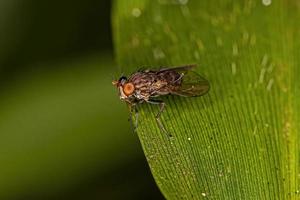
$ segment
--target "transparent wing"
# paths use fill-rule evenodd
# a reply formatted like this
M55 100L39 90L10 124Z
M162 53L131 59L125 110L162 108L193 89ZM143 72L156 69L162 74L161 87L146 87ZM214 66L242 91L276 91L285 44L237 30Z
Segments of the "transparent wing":
M209 90L210 86L208 81L195 72L190 70L195 69L196 65L197 64L190 64L188 65L172 67L162 68L158 70L147 70L144 72L151 72L167 74L166 72L174 71L178 73L178 74L182 76L176 80L173 84L168 85L167 88L164 88L165 91L163 92L189 97L196 96L200 96L206 94ZM179 83L180 81L180 84L176 84Z
M184 96L189 96L187 97L196 96L200 96L206 94L209 90L210 86L208 81L204 78L200 76L200 75L193 71L186 70L180 69L180 71L179 73L183 74L183 76L181 80L180 86L175 89L177 90L173 90L172 93L177 95Z

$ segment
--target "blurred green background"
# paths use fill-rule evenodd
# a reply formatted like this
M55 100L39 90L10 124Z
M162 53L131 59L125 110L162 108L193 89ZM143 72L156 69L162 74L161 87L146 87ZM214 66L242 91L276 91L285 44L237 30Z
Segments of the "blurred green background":
M114 62L113 55L110 19L111 11L111 0L64 1L48 0L5 0L0 2L0 145L0 199L163 199L154 182L145 159L137 137L132 131L127 120L129 115L126 107L118 98L116 89L111 86L112 79L120 75Z

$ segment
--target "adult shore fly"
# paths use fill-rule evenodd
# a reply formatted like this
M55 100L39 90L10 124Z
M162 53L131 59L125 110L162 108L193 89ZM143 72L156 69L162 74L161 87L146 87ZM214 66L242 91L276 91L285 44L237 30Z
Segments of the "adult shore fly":
M132 108L134 108L136 116L135 118L136 120L134 127L135 129L137 127L138 117L138 112L136 108L137 104L145 102L147 103L159 105L160 107L159 111L156 115L156 120L161 130L167 133L161 121L161 115L165 107L165 103L161 99L157 99L157 97L166 95L170 94L173 95L177 95L187 97L193 97L200 96L206 94L209 90L210 86L208 81L198 74L192 70L197 66L195 65L186 65L184 66L174 67L158 69L158 70L153 69L145 70L140 70L134 73L128 77L123 76L119 78L119 80L114 81L111 83L118 88L119 92L120 99L126 102L130 109L132 120Z

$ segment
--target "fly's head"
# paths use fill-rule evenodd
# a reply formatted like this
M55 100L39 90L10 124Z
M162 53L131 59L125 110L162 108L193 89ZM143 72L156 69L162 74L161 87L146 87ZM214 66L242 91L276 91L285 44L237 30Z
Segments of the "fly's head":
M117 80L112 82L112 84L118 88L119 92L120 99L125 101L129 103L133 103L132 102L134 98L133 93L134 95L135 88L133 84L134 83L128 82L128 81L127 77L123 76Z

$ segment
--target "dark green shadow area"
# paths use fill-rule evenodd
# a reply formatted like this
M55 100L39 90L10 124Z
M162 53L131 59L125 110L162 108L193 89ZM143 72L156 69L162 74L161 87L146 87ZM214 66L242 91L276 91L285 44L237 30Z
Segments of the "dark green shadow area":
M160 194L154 184L146 164L136 136L132 131L129 125L127 108L118 98L117 92L111 83L115 68L109 53L100 53L94 55L66 60L58 63L37 64L38 66L28 67L12 79L1 82L0 107L0 192L0 199L83 199L90 198L119 199L123 197L128 199L159 198ZM50 70L54 65L57 70Z

